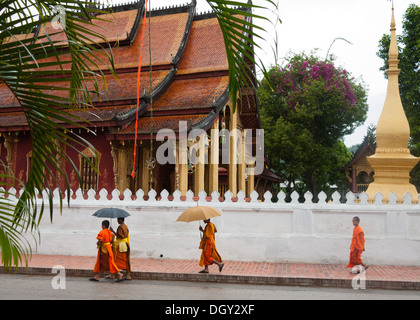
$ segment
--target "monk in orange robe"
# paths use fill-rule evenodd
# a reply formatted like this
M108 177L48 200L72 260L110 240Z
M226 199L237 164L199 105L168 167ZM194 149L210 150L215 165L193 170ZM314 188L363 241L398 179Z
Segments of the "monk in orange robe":
M214 224L210 222L210 219L204 220L206 226L204 231L200 225L199 230L203 232L203 236L200 245L200 249L202 249L202 252L199 264L201 267L204 266L204 269L198 273L209 273L208 265L217 264L219 267L219 271L221 272L224 266L224 264L216 248L215 239L215 234L217 230Z
M131 279L130 271L131 273L130 252L129 230L125 222L124 224L125 218L118 218L117 221L119 225L116 232L115 232L111 226L110 231L115 235L116 239L114 243L115 262L118 268L122 270L126 270L127 273L125 279L130 281Z
M119 272L119 269L115 263L114 256L111 244L113 240L113 236L109 229L109 221L105 220L102 223L102 229L97 236L98 242L97 241L98 251L96 263L94 269L95 276L89 280L93 281L99 281L99 274L109 270L111 274L117 274L117 281L123 281L123 274Z
M352 219L354 225L352 241L350 249L350 257L349 261L348 268L353 268L358 265L361 265L365 270L369 267L365 264L364 264L361 258L363 251L365 251L365 243L364 232L360 225L360 218L356 216ZM356 270L352 270L351 274L352 273L358 273L361 271Z

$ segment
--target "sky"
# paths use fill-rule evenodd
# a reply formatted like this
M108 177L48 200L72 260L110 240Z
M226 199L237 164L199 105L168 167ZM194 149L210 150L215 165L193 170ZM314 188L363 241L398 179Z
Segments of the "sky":
M282 24L275 24L277 15L266 11L263 15L273 22L257 21L268 33L264 35L265 41L258 40L261 49L257 49L257 55L267 68L276 63L273 52L273 47L275 43L273 35L277 34L277 45L279 59L278 63L282 65L286 55L291 52L297 53L304 52L309 53L314 49L319 49L317 53L320 57L325 57L332 42L337 38L343 38L348 41L336 40L330 51L336 58L336 65L344 68L352 74L356 79L362 78L368 88L368 101L369 109L366 122L355 130L353 134L345 137L344 142L348 147L361 143L370 124L376 125L384 104L387 90L387 82L382 71L378 70L384 63L376 56L379 41L383 34L390 34L390 27L392 8L390 0L273 0L278 2L278 16L281 20ZM397 34L402 33L402 22L404 13L410 4L420 5L420 0L394 0ZM190 0L149 0L152 8L181 4L190 3ZM201 12L210 10L206 0L197 0L197 11ZM253 0L254 4L264 4L264 0ZM115 0L110 2L115 3L126 2ZM247 0L236 0L243 2Z

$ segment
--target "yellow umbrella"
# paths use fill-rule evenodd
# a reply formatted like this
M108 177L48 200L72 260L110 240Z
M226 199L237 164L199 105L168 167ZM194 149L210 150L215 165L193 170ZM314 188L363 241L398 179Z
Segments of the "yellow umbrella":
M205 220L219 216L221 216L221 212L216 209L212 207L206 206L195 206L197 207L193 207L186 210L178 217L177 221L187 222Z

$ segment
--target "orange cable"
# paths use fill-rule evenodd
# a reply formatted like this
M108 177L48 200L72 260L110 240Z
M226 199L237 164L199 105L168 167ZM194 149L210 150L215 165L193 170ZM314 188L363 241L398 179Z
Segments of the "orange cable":
M136 161L137 147L138 124L139 105L140 95L140 85L141 69L141 65L143 49L144 41L145 27L147 12L147 8L148 0L146 0L145 4L144 19L143 17L142 33L140 49L139 62L137 78L137 108L136 112L135 133L134 150L134 154L133 169L131 175L133 179L135 176Z

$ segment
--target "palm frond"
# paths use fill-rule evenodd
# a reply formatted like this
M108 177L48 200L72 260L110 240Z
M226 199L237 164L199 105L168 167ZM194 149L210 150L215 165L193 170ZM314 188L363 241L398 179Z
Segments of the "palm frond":
M69 131L67 127L84 128L88 123L78 116L77 111L91 103L91 94L98 94L98 81L106 81L101 66L106 65L111 74L116 75L111 50L103 50L90 39L98 39L106 45L106 40L102 35L92 31L94 22L93 14L99 11L88 6L90 1L50 1L22 0L20 1L2 1L0 5L0 85L5 85L14 95L17 106L25 115L29 129L32 143L32 157L31 166L26 183L21 183L20 198L12 205L6 198L4 193L0 193L0 242L3 264L9 267L11 263L17 263L21 253L25 258L31 247L24 246L24 233L28 231L35 232L46 206L43 201L40 206L36 206L37 189L47 192L51 219L53 211L52 200L52 188L49 184L47 177L64 177L69 192L70 186L66 171L60 165L61 158L73 166L80 182L80 177L77 169L65 150L70 147L89 163L94 164L79 151L89 147L95 152L95 148L79 135ZM45 26L51 23L57 4L64 8L65 16L65 28L49 30ZM9 173L6 178L15 181L13 173Z
M39 231L36 224L34 224L28 220L32 219L32 215L28 215L18 221L16 221L14 213L16 207L22 200L14 195L11 194L2 187L0 190L0 250L3 264L7 271L11 271L11 265L15 265L16 267L23 262L27 263L28 259L32 253L32 247L27 238L27 228L30 224L36 226L31 234L34 238L35 245L37 243L35 235L36 233L39 237ZM5 187L12 187L16 185L16 181L18 181L14 175L5 164L1 161L0 166L3 169L0 177L9 182L9 183L6 182ZM36 204L33 198L31 201L19 204L28 211L33 210L27 206L34 208ZM23 186L23 183L19 182Z
M106 82L102 66L106 65L111 74L116 76L111 48L103 48L90 39L98 39L106 46L106 39L92 28L94 21L93 15L99 11L91 7L91 1L71 1L5 0L0 3L0 85L6 86L14 95L17 107L23 112L27 120L32 142L32 157L31 166L26 183L21 183L20 197L14 202L10 202L5 193L0 191L0 244L2 251L2 260L5 266L9 266L31 252L29 242L25 241L24 233L28 231L36 232L46 205L43 201L39 207L36 202L37 190L43 190L48 196L50 216L52 220L52 191L46 176L51 176L57 180L60 175L66 182L68 194L70 194L69 178L59 163L63 159L73 167L80 182L80 177L76 167L65 151L66 148L71 148L93 166L90 160L79 151L89 147L95 152L94 146L73 131L69 131L68 127L83 128L88 124L77 116L79 109L92 104L91 94L98 94L99 82ZM253 66L256 65L266 74L265 66L255 58L255 48L259 46L256 39L264 39L256 31L263 31L254 20L269 21L265 16L253 13L254 10L277 11L277 5L274 0L261 0L256 4L225 0L207 0L214 11L223 31L229 66L229 91L234 111L242 88L255 87L257 83ZM65 18L65 28L52 30L46 27L56 14L55 8L59 5L64 8ZM11 181L17 182L8 168L3 172Z
M278 10L278 5L275 1L269 0L258 1L259 5L253 4L250 0L246 3L236 1L224 0L207 0L207 1L215 13L223 33L229 66L229 91L234 113L236 109L237 100L241 98L241 90L244 88L256 88L257 84L255 71L253 66L257 66L266 77L267 71L262 61L255 56L255 48L262 48L258 43L258 40L265 42L265 38L256 31L265 31L256 21L270 21L265 15L258 15L253 12L259 10L269 12Z

